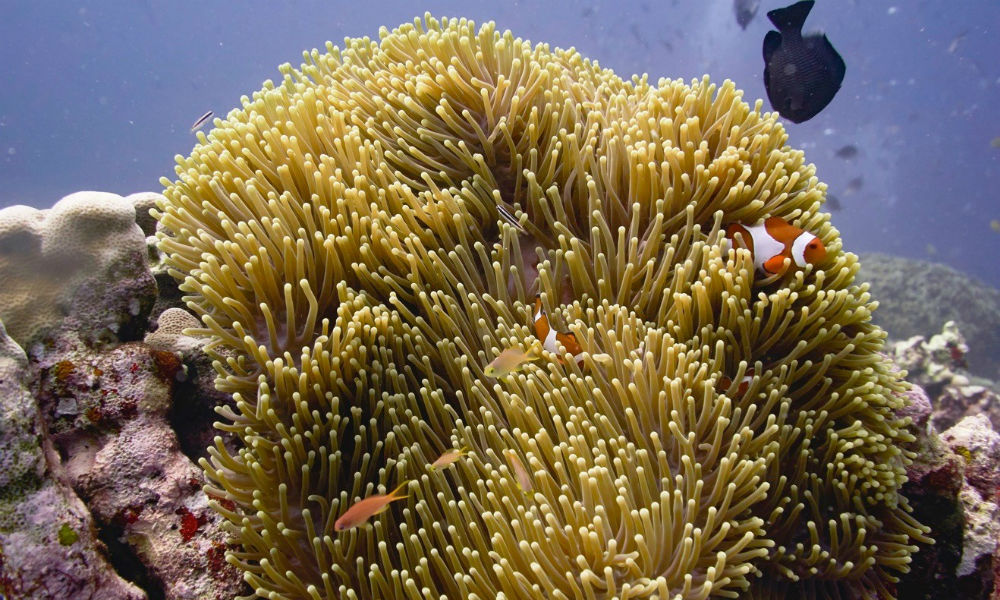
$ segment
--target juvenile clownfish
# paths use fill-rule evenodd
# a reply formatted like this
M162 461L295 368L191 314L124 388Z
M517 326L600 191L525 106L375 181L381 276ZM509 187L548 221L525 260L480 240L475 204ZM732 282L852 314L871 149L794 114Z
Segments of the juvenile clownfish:
M780 217L773 216L768 218L762 223L750 226L734 223L727 226L727 237L735 241L737 232L742 235L742 244L751 252L756 269L768 274L778 274L782 272L785 258L790 258L796 267L802 268L809 264L817 264L825 259L826 250L821 240L813 234L792 225Z
M583 361L583 350L572 332L557 332L551 327L541 302L540 295L536 295L534 309L534 325L537 338L543 341L544 349L555 354L559 352L558 345L562 344L565 349L578 363Z
M391 502L405 498L406 494L402 492L409 482L405 481L386 495L379 494L368 497L355 503L338 518L334 524L335 531L341 531L353 528L361 525L368 521L371 517L386 511Z
M755 370L752 368L746 370L745 376L740 381L736 391L736 396L742 396L748 389L752 381L755 374ZM733 382L732 377L724 376L719 379L716 389L719 393L722 393L729 389Z

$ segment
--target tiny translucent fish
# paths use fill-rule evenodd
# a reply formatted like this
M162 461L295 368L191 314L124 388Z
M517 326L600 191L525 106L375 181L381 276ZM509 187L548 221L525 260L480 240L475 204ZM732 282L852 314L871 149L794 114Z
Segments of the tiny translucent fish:
M468 454L469 449L467 446L459 449L450 449L441 454L434 462L429 465L430 470L434 470L447 467L459 460L462 457Z
M373 516L381 513L388 509L391 502L405 498L406 494L402 493L409 481L405 481L388 494L381 494L370 496L355 503L338 518L334 525L335 531L342 531L356 527L365 523Z
M990 221L990 226L993 231L1000 233L1000 220L994 219Z
M990 143L991 147L996 148L1000 148L1000 136L993 138Z
M532 481L530 475L517 455L512 449L505 449L504 454L510 463L512 467L520 489L526 492L532 490Z
M537 344L526 352L518 348L509 348L504 350L490 363L484 369L484 374L489 377L497 378L502 377L517 371L524 367L527 363L538 359L541 355L541 347Z
M192 133L200 129L211 119L214 114L213 111L209 110L200 117L191 125L190 130Z

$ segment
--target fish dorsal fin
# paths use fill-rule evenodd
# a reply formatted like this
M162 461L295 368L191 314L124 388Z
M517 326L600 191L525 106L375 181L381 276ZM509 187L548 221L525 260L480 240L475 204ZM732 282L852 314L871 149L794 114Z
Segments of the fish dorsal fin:
M846 64L842 58L829 41L825 34L821 34L822 40L822 44L825 49L825 56L830 57L828 65L832 72L832 78L836 81L838 89L842 82L846 73Z
M786 7L772 10L767 13L767 16L778 30L783 33L789 32L801 32L805 20L813 6L815 0L804 0Z
M765 36L763 43L763 54L765 62L765 72L769 69L772 54L781 47L782 38L781 33L770 29Z

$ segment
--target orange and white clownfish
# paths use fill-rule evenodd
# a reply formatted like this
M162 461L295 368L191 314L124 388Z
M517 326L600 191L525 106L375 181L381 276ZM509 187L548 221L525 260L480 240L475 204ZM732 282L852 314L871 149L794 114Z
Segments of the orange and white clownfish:
M583 350L572 332L563 333L555 331L550 325L539 295L536 295L534 307L534 325L537 338L542 340L544 349L553 353L559 353L558 345L562 344L565 349L578 363L583 361Z
M749 388L755 374L755 370L751 368L746 370L745 375L740 381L736 391L736 396L742 396ZM732 378L723 375L720 379L716 387L716 391L723 393L729 389L733 382Z
M816 264L825 259L826 249L817 236L792 225L780 217L772 216L761 223L754 225L746 225L734 223L727 226L727 238L734 240L737 233L741 233L744 246L751 252L756 269L768 274L779 274L783 269L784 258L790 258L794 266L801 268L809 264Z

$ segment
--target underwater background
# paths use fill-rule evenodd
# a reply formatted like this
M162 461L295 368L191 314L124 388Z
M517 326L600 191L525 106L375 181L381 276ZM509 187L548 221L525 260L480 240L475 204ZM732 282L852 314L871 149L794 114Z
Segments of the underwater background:
M395 27L429 11L436 15L464 16L479 22L495 20L499 30L556 47L572 47L623 77L645 73L650 77L732 79L750 103L765 98L761 41L771 27L765 13L786 3L763 1L745 31L737 24L732 0L687 1L543 2L172 2L146 0L134 2L11 2L0 5L0 58L5 70L0 106L0 208L18 203L44 209L71 191L93 189L125 194L143 190L160 191L159 177L173 174L175 154L187 155L196 142L189 125L209 109L220 118L269 78L277 79L279 63L301 63L301 52L346 37L377 36L379 26ZM811 120L797 125L784 120L791 146L801 148L843 208L833 219L851 252L879 251L943 263L974 275L995 288L1000 280L1000 233L990 226L1000 215L1000 148L990 146L1000 133L1000 4L994 0L968 0L964 2L818 0L804 31L823 30L848 66L843 85L833 102ZM838 157L836 151L851 144L859 151L851 158Z

